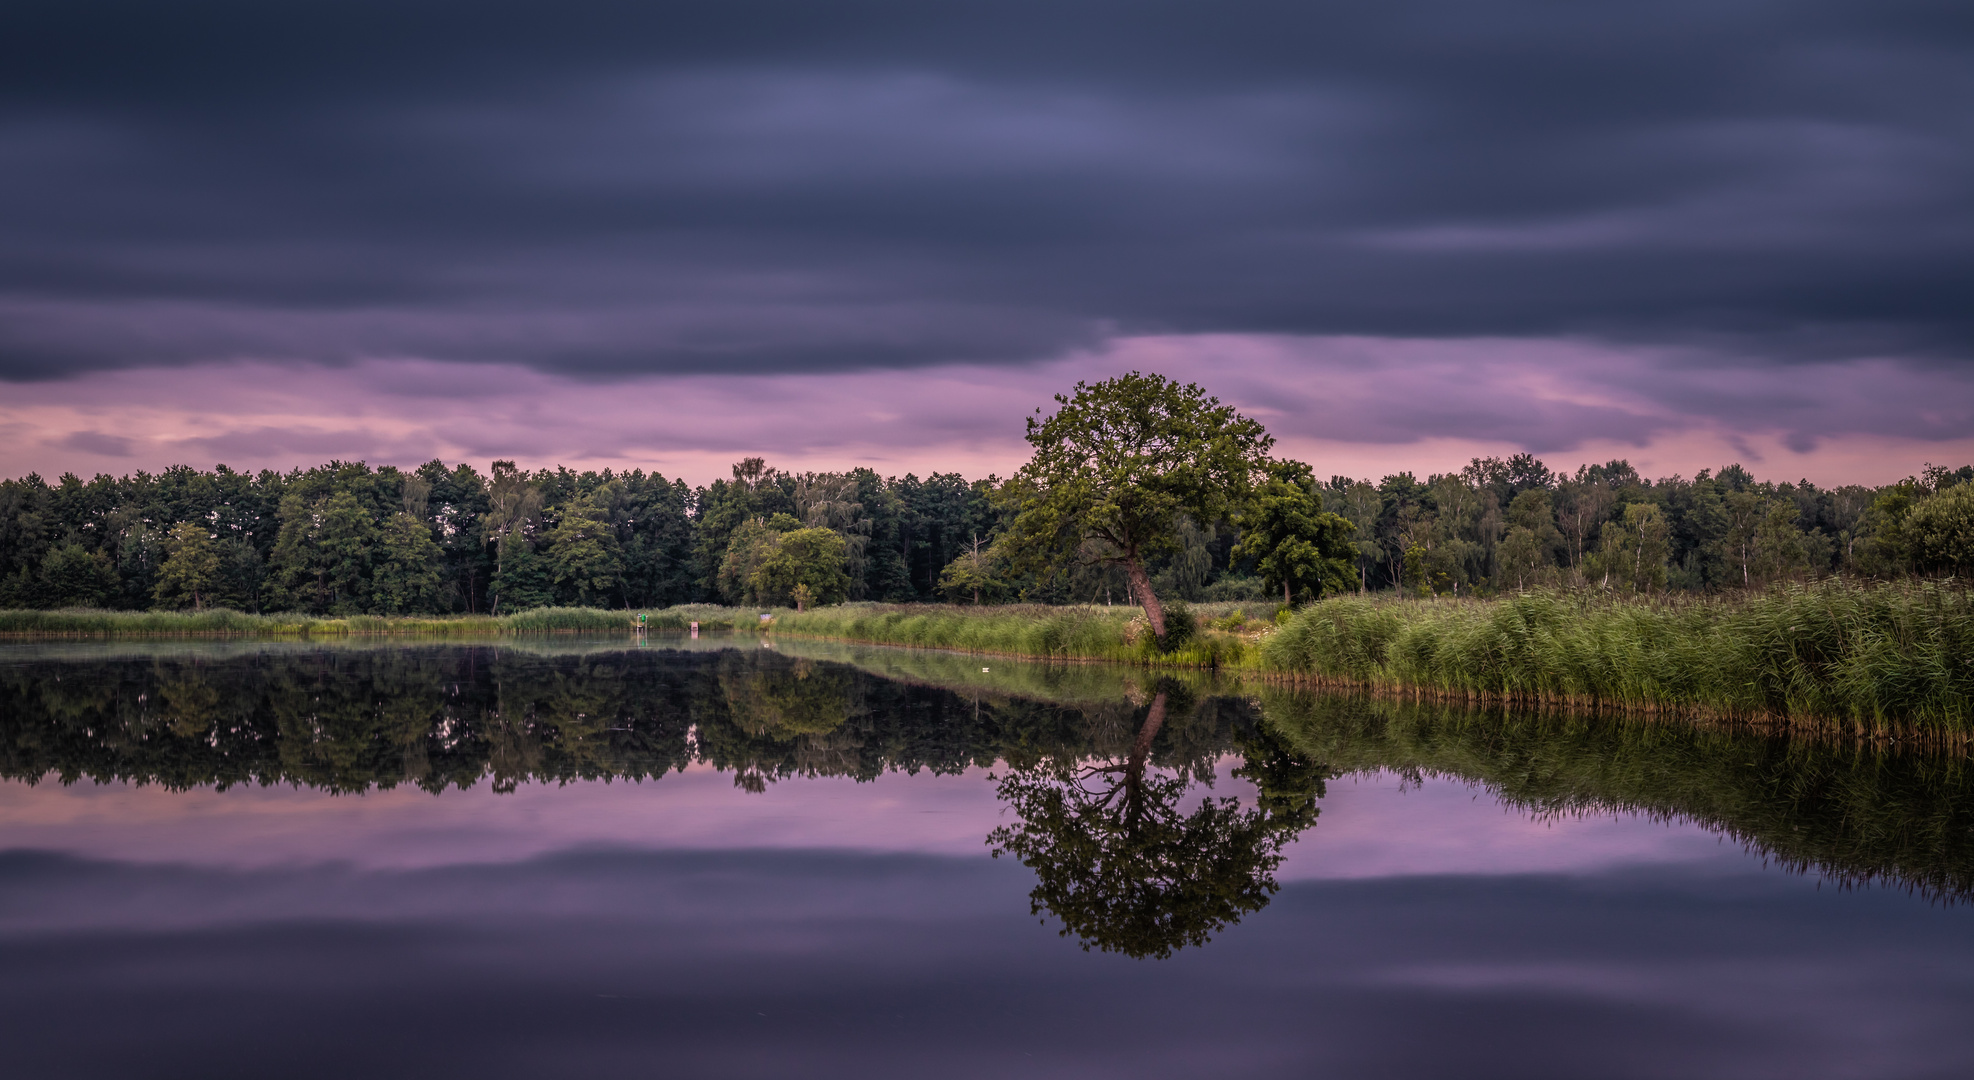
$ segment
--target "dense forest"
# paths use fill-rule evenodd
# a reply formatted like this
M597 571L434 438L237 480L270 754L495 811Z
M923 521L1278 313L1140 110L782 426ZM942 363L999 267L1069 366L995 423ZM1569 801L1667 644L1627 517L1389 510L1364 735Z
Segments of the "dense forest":
M752 457L733 466L732 476L702 487L644 472L527 471L498 460L487 473L434 461L412 470L340 462L285 473L173 467L156 474L0 480L0 607L209 608L337 614L504 613L553 604L643 608L694 602L754 603L1016 599L1045 602L1126 602L1126 584L1115 565L1027 575L993 568L994 542L1009 522L999 478L969 481L956 474L789 473ZM1632 593L1727 590L1841 573L1875 578L1974 570L1974 467L1936 468L1885 488L1758 481L1741 466L1649 481L1623 460L1558 475L1530 455L1475 460L1456 473L1311 482L1324 507L1352 525L1357 584L1362 590L1479 596L1539 586L1595 587ZM1237 557L1237 524L1182 522L1182 544L1150 567L1160 594L1191 600L1240 600L1267 595L1250 562Z

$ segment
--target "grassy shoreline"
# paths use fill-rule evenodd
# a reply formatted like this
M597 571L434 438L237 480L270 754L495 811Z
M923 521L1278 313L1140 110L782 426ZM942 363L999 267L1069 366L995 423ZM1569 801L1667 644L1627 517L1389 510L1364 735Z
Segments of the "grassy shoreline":
M1167 668L1235 669L1252 665L1259 628L1273 624L1249 622L1247 632L1213 626L1238 611L1271 615L1279 604L1225 603L1196 606L1201 628L1190 639L1170 651L1160 651L1146 631L1139 608L1103 605L1048 606L1015 604L999 606L847 604L801 612L777 611L771 633L823 640L937 650L1006 658L1058 662L1103 662Z
M139 612L72 609L54 611L0 610L0 640L119 638L323 638L377 636L476 638L552 633L630 632L635 612L586 608L539 608L504 616L314 616L290 613L256 615L221 609L202 612ZM686 631L695 620L703 631L728 631L757 622L755 610L693 605L648 612L648 630Z
M1195 610L1201 629L1172 652L1159 651L1134 608L848 604L802 612L777 610L768 632L780 636L1052 662L1093 662L1163 669L1211 669L1261 681L1364 688L1374 693L1458 702L1538 705L1836 729L1858 735L1974 739L1974 594L1952 581L1861 584L1836 579L1760 592L1700 599L1623 599L1592 593L1527 593L1491 600L1429 601L1345 596L1310 605L1278 624L1267 620L1277 605L1209 604ZM631 612L552 608L493 617L418 618L255 616L231 612L169 613L0 611L0 639L180 637L313 638L372 636L487 638L556 633L628 632ZM722 631L759 626L759 609L694 606L650 612L651 629Z
M1865 584L1836 580L1719 597L1625 599L1591 593L1538 592L1490 600L1430 601L1344 596L1308 606L1276 626L1249 621L1237 628L1222 604L1200 611L1202 630L1182 648L1160 655L1143 635L1131 637L1131 609L850 605L776 617L773 632L792 636L1055 661L1096 661L1171 668L1212 668L1254 680L1363 689L1377 695L1475 704L1532 705L1824 730L1863 737L1974 742L1974 594L1953 581Z
M1619 601L1578 594L1532 593L1492 601L1397 604L1343 598L1308 607L1259 647L1261 669L1304 681L1474 703L1545 704L1641 713L1666 713L1738 721L1833 724L1860 735L1928 734L1964 740L1974 736L1974 596L1958 585L1926 582L1864 585L1836 580L1734 596L1702 599Z

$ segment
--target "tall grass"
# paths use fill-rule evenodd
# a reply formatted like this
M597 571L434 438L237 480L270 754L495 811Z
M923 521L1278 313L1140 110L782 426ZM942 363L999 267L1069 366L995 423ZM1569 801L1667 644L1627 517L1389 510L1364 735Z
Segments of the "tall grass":
M1493 601L1445 602L1333 599L1306 608L1259 645L1262 668L1337 683L1425 691L1471 700L1540 701L1711 714L1728 718L1835 719L1864 731L1923 728L1938 732L1974 733L1974 599L1964 587L1936 582L1867 585L1835 580L1732 597L1667 601L1602 599L1583 594L1531 593Z
M434 637L485 637L553 633L628 632L632 626L632 612L585 608L539 608L504 616L313 616L291 613L256 615L221 609L199 612L138 612L73 609L52 611L0 610L0 638L250 637L255 638L324 638L383 635ZM756 622L752 611L694 605L648 612L649 630L686 630L696 620L703 631L725 631Z
M956 605L893 605L859 603L798 612L778 611L771 628L776 632L816 638L1046 660L1104 661L1179 667L1234 667L1246 654L1246 646L1236 634L1202 630L1169 651L1160 649L1154 637L1132 624L1140 612L1135 607L1014 605L983 607Z
M1306 607L1270 634L1225 603L1195 611L1201 629L1167 652L1145 631L1136 608L847 604L803 612L775 611L771 631L788 636L1058 661L1100 661L1164 667L1233 669L1479 701L1541 702L1791 722L1801 719L1872 733L1927 732L1974 740L1974 593L1949 582L1867 584L1835 580L1751 594L1695 599L1613 599L1585 593L1539 592L1480 602L1337 598ZM629 631L630 611L547 607L506 616L426 618L255 616L226 611L174 613L0 611L0 637L328 637L385 635L468 637ZM695 620L707 631L757 627L759 609L692 606L649 612L652 630L682 630ZM1242 614L1265 618L1275 607L1265 603Z

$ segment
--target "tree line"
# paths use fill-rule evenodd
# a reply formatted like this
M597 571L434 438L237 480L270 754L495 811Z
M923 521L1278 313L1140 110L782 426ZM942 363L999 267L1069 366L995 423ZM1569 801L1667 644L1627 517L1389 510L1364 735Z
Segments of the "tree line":
M1558 474L1532 455L1476 459L1452 473L1319 480L1308 464L1266 457L1272 442L1259 426L1197 390L1136 373L1059 398L1059 412L1030 426L1036 458L1013 477L781 471L754 457L734 464L731 477L698 487L654 473L522 468L496 460L487 472L434 460L413 470L338 461L288 472L173 467L156 474L0 480L0 607L211 608L320 614L504 613L551 605L651 608L698 602L799 606L855 600L1143 604L1163 639L1157 596L1195 601L1301 599L1347 590L1481 596L1547 585L1642 593L1718 591L1837 574L1877 577L1968 573L1974 566L1974 467L1938 468L1880 487L1760 481L1739 465L1649 481L1622 459Z

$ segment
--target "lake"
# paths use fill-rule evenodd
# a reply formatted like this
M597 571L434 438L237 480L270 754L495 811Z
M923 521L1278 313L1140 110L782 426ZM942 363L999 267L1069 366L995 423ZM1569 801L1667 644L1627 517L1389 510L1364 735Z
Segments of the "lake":
M95 643L0 645L0 1027L10 1077L770 1077L1949 1077L1974 1068L1974 777L1963 754L1611 717L1464 708L1137 671L718 635L459 644Z

